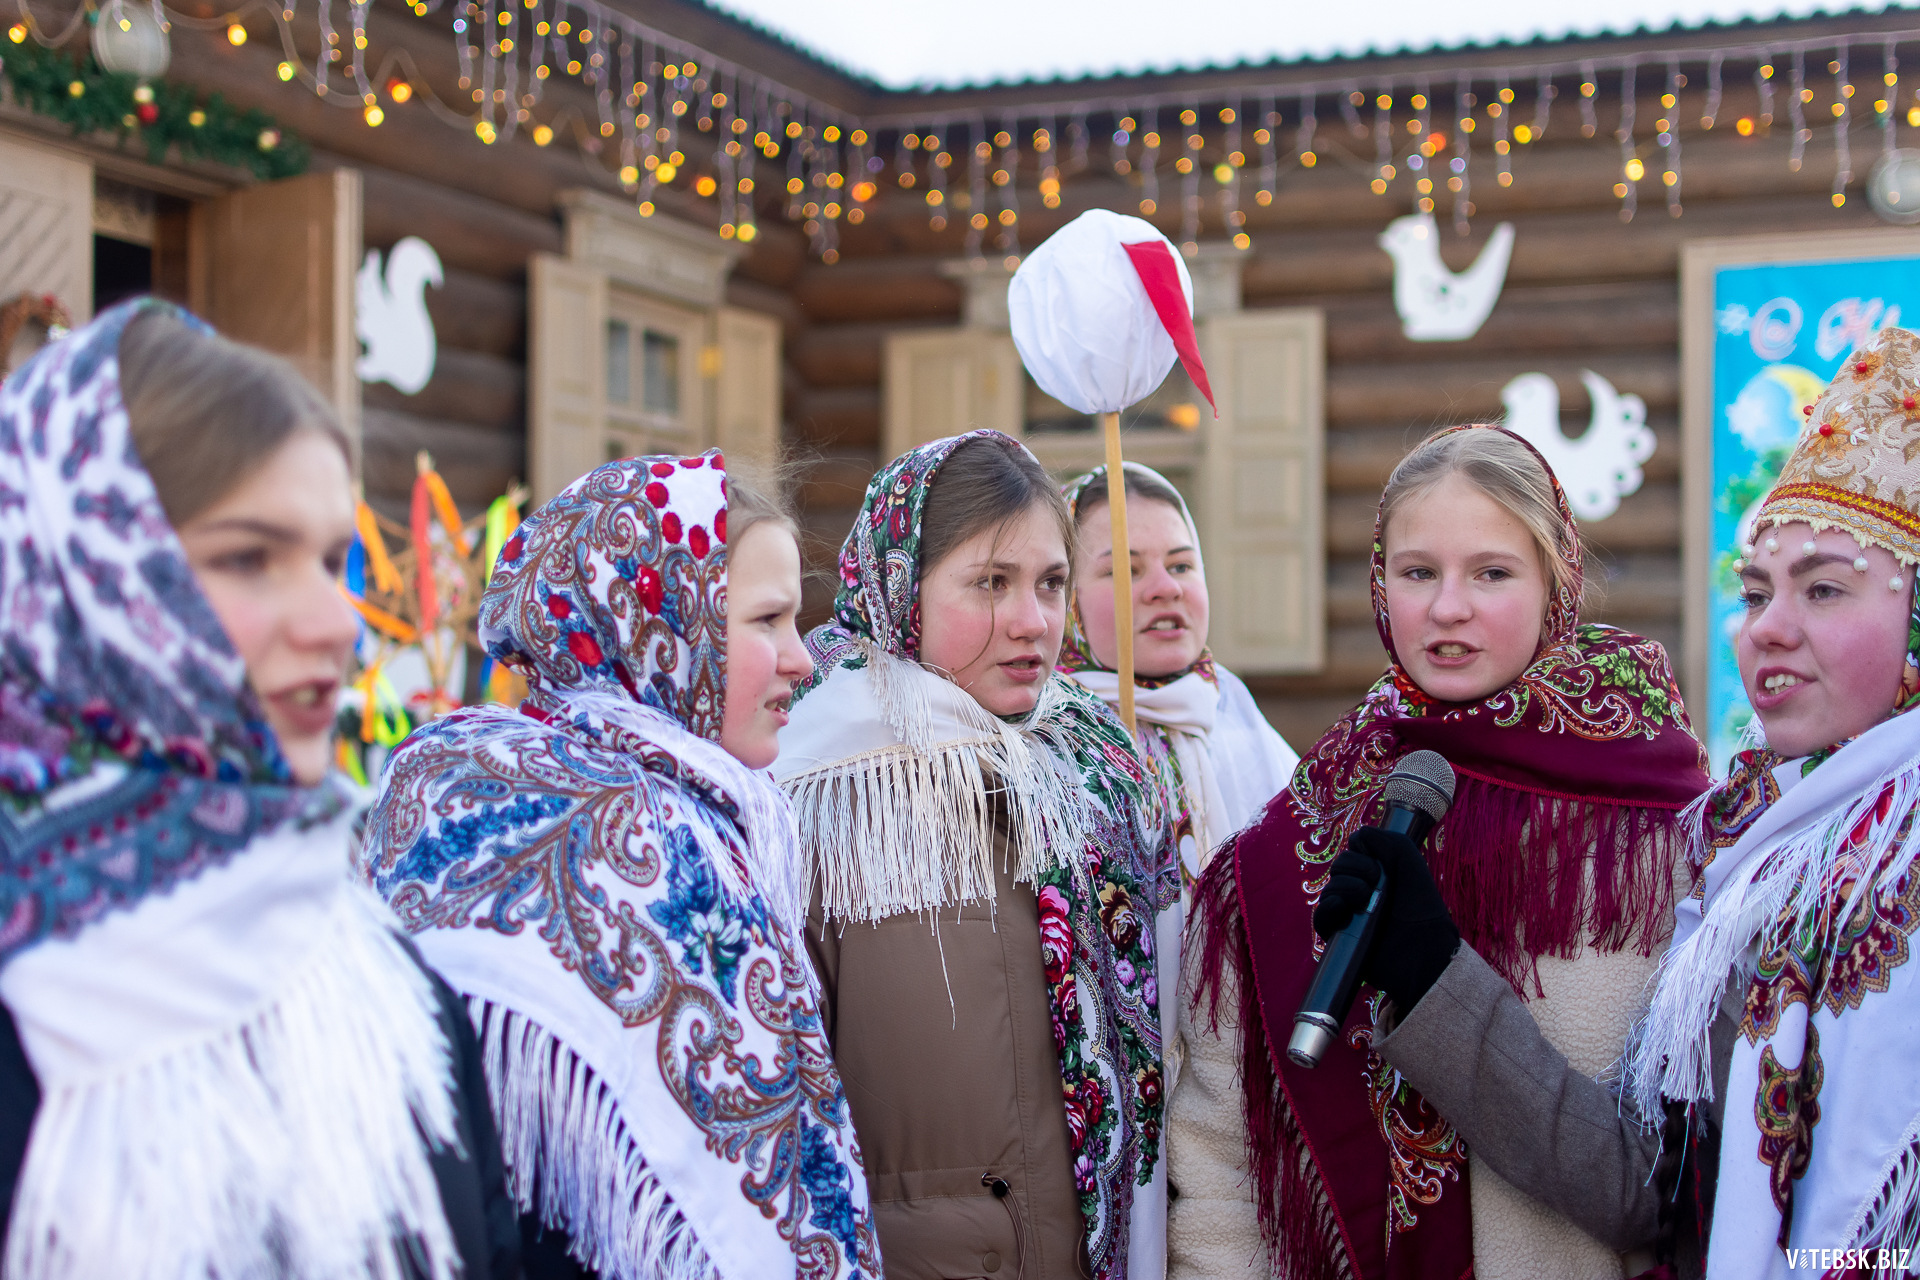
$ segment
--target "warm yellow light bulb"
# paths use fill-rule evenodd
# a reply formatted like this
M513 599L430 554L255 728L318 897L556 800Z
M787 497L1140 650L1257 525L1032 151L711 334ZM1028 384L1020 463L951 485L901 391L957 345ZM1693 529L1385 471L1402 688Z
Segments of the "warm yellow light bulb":
M230 44L237 47L244 45L249 37L246 29L241 23L236 22L229 25L226 32L227 38Z

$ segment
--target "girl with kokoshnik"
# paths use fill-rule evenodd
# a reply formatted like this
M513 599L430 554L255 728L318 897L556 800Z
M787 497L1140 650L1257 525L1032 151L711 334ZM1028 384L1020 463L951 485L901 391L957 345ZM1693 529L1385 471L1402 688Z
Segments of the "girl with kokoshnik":
M405 944L389 911L355 881L349 847L364 799L333 770L335 703L359 628L338 584L354 531L349 442L331 409L285 361L228 341L171 305L144 298L119 305L35 356L0 387L0 789L5 870L0 882L0 1183L6 1190L4 1273L46 1279L280 1276L295 1280L442 1280L519 1275L518 1239L472 1033L455 998Z
M1054 673L1072 581L1073 523L1057 486L1023 445L996 431L977 431L932 442L897 458L875 476L842 550L833 619L807 636L817 674L798 698L777 772L794 799L817 886L807 935L826 991L826 1020L859 1130L891 1275L1126 1278L1159 1266L1152 1223L1162 1095L1154 920L1178 895L1168 809L1120 722L1098 698Z
M857 1143L822 1028L815 980L800 943L804 873L788 801L767 775L793 685L812 669L793 622L801 594L793 521L760 492L728 479L720 453L625 459L593 469L533 514L505 544L478 613L488 653L528 681L521 707L465 707L413 734L390 758L367 836L367 868L426 954L467 998L479 1034L534 1276L872 1278L882 1273Z
M1885 328L1840 366L1757 517L1740 568L1747 603L1735 650L1761 744L1737 754L1731 772L1687 816L1696 886L1676 905L1674 935L1620 1068L1604 1087L1567 1063L1493 981L1474 949L1464 946L1375 1048L1457 1125L1475 1152L1547 1203L1618 1246L1656 1242L1679 1276L1754 1280L1806 1273L1888 1276L1912 1273L1920 1216L1920 967L1911 962L1919 916L1920 715L1920 620L1914 604L1914 566L1920 559L1920 334ZM1395 967L1413 936L1382 927L1372 964Z
M1661 646L1612 627L1577 623L1583 580L1579 532L1551 471L1528 444L1500 428L1468 425L1432 436L1398 464L1383 493L1371 569L1372 602L1391 668L1364 700L1307 751L1287 791L1210 863L1198 889L1188 948L1190 1055L1169 1111L1170 1175L1180 1190L1170 1230L1175 1275L1204 1274L1226 1243L1244 1260L1263 1234L1274 1273L1295 1280L1317 1277L1621 1277L1642 1269L1623 1241L1583 1233L1579 1215L1529 1199L1530 1180L1507 1178L1368 1043L1376 1025L1417 1004L1465 934L1491 984L1538 1017L1551 1040L1595 1072L1618 1056L1685 880L1677 813L1706 787L1703 752L1690 731ZM1437 750L1458 774L1453 806L1421 850L1403 838L1386 840L1396 874L1378 927L1403 934L1391 963L1374 963L1342 1033L1314 1070L1292 1064L1285 1048L1325 936L1344 924L1375 883L1354 871L1388 834L1372 827L1382 784L1402 755ZM1253 1196L1230 1199L1249 1163Z
M1179 492L1163 476L1140 463L1124 463L1133 602L1136 739L1166 794L1174 800L1183 906L1210 853L1234 832L1254 820L1286 785L1299 758L1265 719L1243 681L1216 662L1208 649L1209 595L1197 528ZM1064 490L1078 529L1076 587L1058 667L1117 709L1120 694L1107 467L1102 466L1074 480ZM1169 1090L1176 1088L1182 1051L1178 1045L1179 975L1184 909L1169 908L1156 919L1162 1031ZM1165 1159L1156 1172L1156 1195L1166 1196Z

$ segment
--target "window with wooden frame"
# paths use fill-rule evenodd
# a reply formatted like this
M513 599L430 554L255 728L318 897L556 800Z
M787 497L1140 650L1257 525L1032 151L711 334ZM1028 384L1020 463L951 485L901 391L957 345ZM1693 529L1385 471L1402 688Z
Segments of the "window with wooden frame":
M608 459L639 454L697 452L706 446L704 380L700 367L706 340L707 317L693 309L672 306L618 287L610 289L605 334L605 383Z
M529 481L535 503L550 499L583 473L614 458L658 453L686 455L717 446L732 456L773 460L780 447L780 326L772 316L724 305L725 279L739 250L708 230L661 216L642 219L631 206L595 193L571 192L562 198L568 226L567 255L536 254L529 271Z

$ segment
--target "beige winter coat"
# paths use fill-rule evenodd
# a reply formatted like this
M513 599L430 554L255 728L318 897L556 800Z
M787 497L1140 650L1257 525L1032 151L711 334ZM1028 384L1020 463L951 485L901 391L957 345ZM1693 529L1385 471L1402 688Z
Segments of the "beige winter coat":
M1167 1123L1170 1179L1175 1191L1169 1222L1169 1280L1216 1280L1269 1274L1248 1176L1239 1068L1240 1028L1230 1014L1238 1005L1230 970L1224 977L1218 1036L1191 1018L1192 981L1198 965L1187 965L1180 1024L1184 1061L1171 1095ZM1499 1178L1469 1149L1475 1280L1621 1280L1651 1266L1651 1257L1619 1255ZM1538 971L1544 993L1524 1005L1551 1044L1582 1074L1597 1075L1617 1058L1658 960L1632 951L1604 953L1586 949L1570 959L1542 958Z
M1032 887L1012 883L1004 839L995 851L997 903L942 909L937 924L926 916L896 915L872 924L823 925L817 898L807 940L824 988L823 1013L862 1148L887 1280L951 1280L964 1277L1047 1280L1085 1275L1083 1224L1074 1187L1060 1073L1042 967L1036 897Z

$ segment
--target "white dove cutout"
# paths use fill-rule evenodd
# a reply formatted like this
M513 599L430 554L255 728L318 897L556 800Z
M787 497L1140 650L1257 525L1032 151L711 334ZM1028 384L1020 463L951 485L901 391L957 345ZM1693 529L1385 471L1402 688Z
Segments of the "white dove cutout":
M362 382L386 381L407 395L417 394L432 378L437 356L436 336L424 299L425 287L443 284L442 266L435 252L422 238L406 237L394 245L386 257L384 273L379 250L369 250L356 279L356 334L366 348L356 367Z
M1394 301L1406 337L1415 341L1458 341L1472 337L1487 319L1503 288L1514 239L1512 223L1499 223L1471 268L1457 274L1448 269L1440 255L1438 225L1431 214L1425 213L1396 218L1380 236L1378 242L1394 261Z
M1593 404L1588 429L1575 441L1561 432L1558 387L1548 374L1536 372L1519 375L1502 389L1501 398L1506 410L1505 426L1540 451L1558 479L1577 518L1585 522L1605 519L1616 511L1621 497L1639 490L1643 481L1641 465L1654 454L1657 439L1646 425L1646 406L1639 395L1621 395L1606 379L1588 369L1581 374Z

